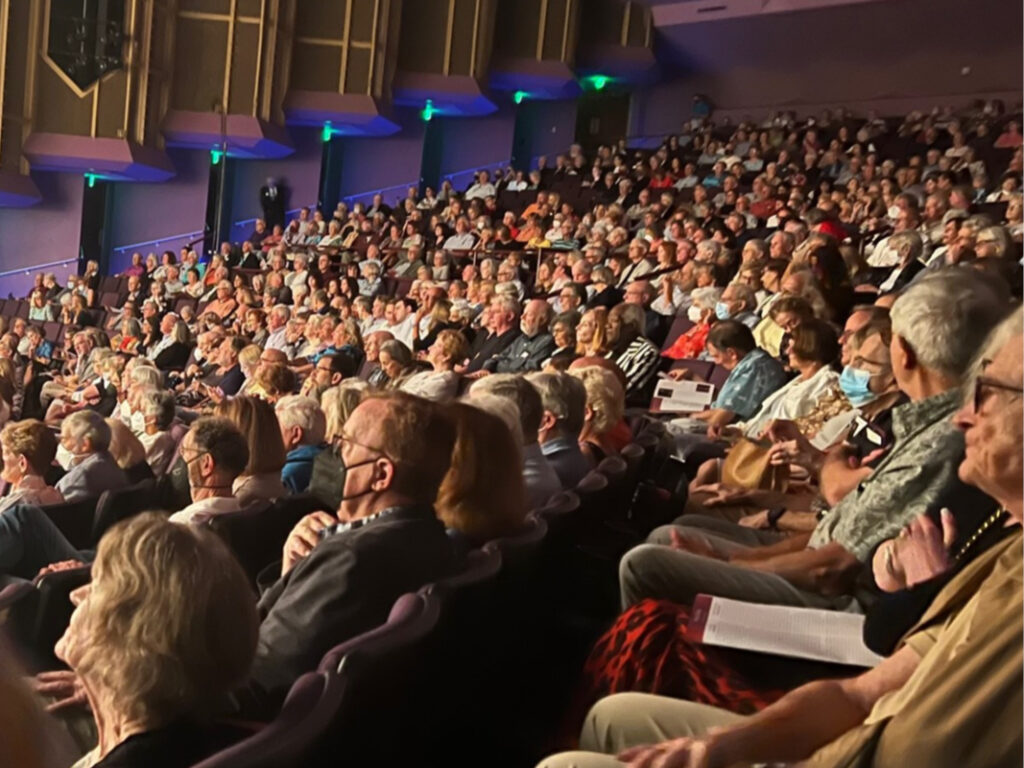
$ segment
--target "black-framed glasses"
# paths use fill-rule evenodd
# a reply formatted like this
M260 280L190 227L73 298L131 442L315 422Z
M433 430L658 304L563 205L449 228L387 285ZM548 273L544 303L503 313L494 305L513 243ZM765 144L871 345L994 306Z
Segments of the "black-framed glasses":
M985 399L985 390L997 390L1010 392L1020 396L1024 395L1024 388L1002 382L983 376L978 376L973 379L970 385L966 400L970 403L974 414L979 413Z

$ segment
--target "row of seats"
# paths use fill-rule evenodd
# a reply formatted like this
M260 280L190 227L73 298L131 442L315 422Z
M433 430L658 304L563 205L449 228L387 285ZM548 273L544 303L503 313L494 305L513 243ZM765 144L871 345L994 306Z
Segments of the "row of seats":
M572 491L558 494L528 518L528 524L518 535L490 542L470 555L464 572L398 599L386 624L328 651L317 670L296 681L278 717L247 740L201 763L201 768L337 765L349 760L381 764L469 764L487 748L513 741L504 755L488 761L508 766L526 764L543 752L545 735L564 702L544 702L524 710L518 703L549 687L552 675L571 676L578 667L552 654L554 634L574 631L577 620L588 618L593 628L615 613L614 573L624 528L641 537L656 521L639 524L632 517L631 502L659 460L655 441L647 439L628 446L621 457L607 459ZM0 616L6 613L19 647L51 647L67 624L71 608L67 595L88 580L88 567L44 575L33 583L0 590ZM228 542L253 582L260 571L279 557L285 537L296 521L320 504L310 496L297 496L208 519L207 524ZM153 507L161 492L153 480L100 497L92 516L81 510L93 523L89 540L105 525ZM63 530L84 537L84 527L77 531L51 508L48 512ZM596 578L612 587L593 596ZM36 668L53 668L53 659L35 660ZM480 722L460 722L469 710ZM447 720L454 711L462 713L458 725Z

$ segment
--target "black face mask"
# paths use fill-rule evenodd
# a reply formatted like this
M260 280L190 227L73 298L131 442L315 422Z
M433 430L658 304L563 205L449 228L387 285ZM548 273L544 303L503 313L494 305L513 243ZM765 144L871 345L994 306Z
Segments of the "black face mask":
M352 470L357 468L375 463L381 457L379 457L358 462L351 465L346 465L343 459L341 461L347 477ZM341 496L341 502L355 499L376 492L371 488L360 492ZM340 460L340 450L336 452Z

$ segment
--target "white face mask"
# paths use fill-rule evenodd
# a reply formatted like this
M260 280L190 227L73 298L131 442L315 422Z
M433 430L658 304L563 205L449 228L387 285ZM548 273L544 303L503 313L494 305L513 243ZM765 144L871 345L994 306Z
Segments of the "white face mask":
M58 444L55 458L60 466L66 471L70 470L76 455L68 451L60 442Z
M132 412L130 419L130 429L137 434L141 434L145 432L146 425L144 415L140 412Z
M687 311L687 316L690 321L695 324L699 323L702 319L703 315L703 310L696 305L691 305Z

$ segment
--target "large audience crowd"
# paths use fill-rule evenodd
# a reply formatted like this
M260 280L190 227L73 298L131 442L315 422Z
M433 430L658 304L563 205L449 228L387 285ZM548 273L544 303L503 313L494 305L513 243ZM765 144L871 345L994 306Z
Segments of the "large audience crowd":
M721 766L746 764L1003 766L1022 757L1021 522L1024 518L1022 438L1022 142L1019 118L989 103L889 119L839 110L801 121L788 112L737 125L701 118L651 152L604 145L588 156L579 145L534 169L482 169L468 189L409 190L404 199L301 212L289 222L258 222L249 238L208 253L136 254L121 275L102 275L94 262L64 282L40 273L28 298L0 316L1 571L10 582L91 565L91 580L71 594L76 608L55 652L64 667L34 677L35 691L68 720L78 713L77 766L189 766L240 738L231 718L271 719L293 683L338 644L382 624L399 596L460 572L473 550L522 530L530 515L648 432L685 478L671 491L670 513L617 563L622 610L586 658L564 747L543 766ZM701 645L686 629L698 596L866 614L864 642L886 660L860 673ZM281 559L258 574L259 594L214 528L218 518L296 496L316 503L278 543ZM91 548L71 536L51 510L148 482L160 491L160 506L116 524ZM665 379L715 384L707 409L667 413L654 390ZM30 765L32 705L0 704L24 721L21 765ZM3 685L13 703L21 691L9 657Z

